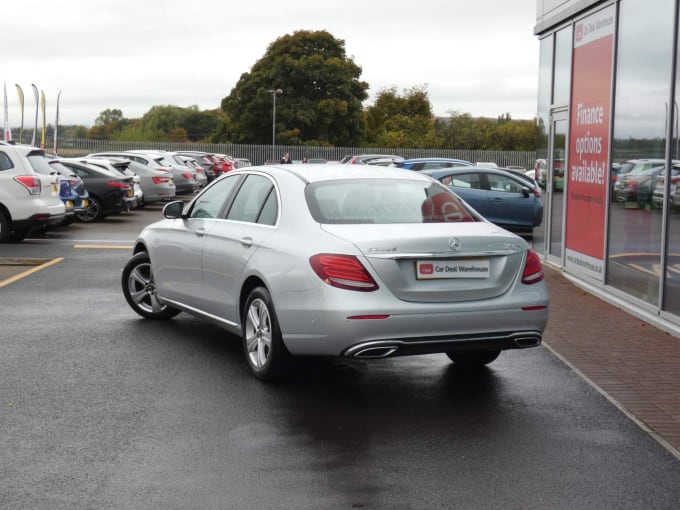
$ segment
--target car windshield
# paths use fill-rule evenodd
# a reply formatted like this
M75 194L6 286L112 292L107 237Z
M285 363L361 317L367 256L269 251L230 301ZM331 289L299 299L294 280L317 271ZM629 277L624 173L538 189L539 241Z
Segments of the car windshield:
M356 179L325 181L310 184L305 191L308 206L315 221L327 224L377 224L463 222L479 221L478 217L454 194L441 184L424 181L419 181L380 179Z

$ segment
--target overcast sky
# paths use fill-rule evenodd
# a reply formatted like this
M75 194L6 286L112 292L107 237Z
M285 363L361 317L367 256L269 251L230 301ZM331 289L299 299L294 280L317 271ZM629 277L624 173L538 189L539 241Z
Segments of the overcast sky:
M493 117L509 112L516 120L535 117L539 43L533 32L536 19L536 0L340 0L275 2L270 0L231 1L217 0L25 0L21 2L2 2L0 78L7 85L10 127L18 127L22 119L15 83L22 87L25 97L24 126L30 128L34 125L35 107L31 83L45 93L47 124L55 123L57 93L61 92L59 125L82 124L90 127L102 110L118 108L126 118L139 118L154 105L198 106L201 110L218 108L222 98L228 95L242 73L248 72L276 38L301 30L325 30L345 42L346 53L363 69L361 78L370 85L367 107L381 90L395 86L400 94L414 86L426 85L435 115L447 115L454 112Z

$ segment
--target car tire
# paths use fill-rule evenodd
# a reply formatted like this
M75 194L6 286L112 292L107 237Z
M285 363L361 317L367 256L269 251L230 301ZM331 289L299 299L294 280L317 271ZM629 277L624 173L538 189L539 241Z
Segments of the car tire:
M127 302L134 311L143 317L150 319L166 320L175 316L181 311L160 302L157 297L153 277L153 273L149 256L146 252L140 252L130 258L123 269L121 281L123 293Z
M5 242L9 240L11 233L10 221L7 215L4 211L0 210L0 242Z
M31 231L31 228L24 228L22 229L17 229L13 230L9 236L8 240L13 243L17 243L22 241L28 236Z
M257 287L251 291L246 301L242 323L243 348L249 366L253 374L259 379L266 381L281 377L287 370L291 360L291 356L284 345L274 307L269 292L263 287Z
M83 211L77 213L78 220L87 223L97 221L103 217L102 211L102 207L101 202L96 198L90 195L90 204L88 208Z
M458 366L466 368L480 367L489 364L497 359L500 354L501 350L485 350L483 351L470 351L448 352L446 353L450 360L451 360Z

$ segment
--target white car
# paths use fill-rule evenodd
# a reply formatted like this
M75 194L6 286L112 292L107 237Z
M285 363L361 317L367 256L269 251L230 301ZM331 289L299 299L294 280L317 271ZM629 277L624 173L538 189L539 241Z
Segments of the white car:
M65 206L59 196L59 185L58 176L50 174L49 168L45 175L34 170L39 165L48 166L44 151L30 146L14 144L0 141L0 242L15 242L23 240L34 229L55 226L61 224L65 217Z

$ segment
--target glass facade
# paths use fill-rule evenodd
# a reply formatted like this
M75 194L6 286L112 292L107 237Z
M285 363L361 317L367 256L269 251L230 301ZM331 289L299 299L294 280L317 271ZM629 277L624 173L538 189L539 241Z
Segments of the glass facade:
M654 305L659 303L662 236L662 215L653 203L653 195L658 175L665 173L667 110L671 81L674 0L622 0L620 4L615 83L614 114L611 161L614 168L618 170L609 215L607 284Z
M647 308L678 322L680 317L680 48L676 49L679 0L619 0L604 1L540 34L539 86L537 115L539 131L536 159L558 159L559 154L550 154L563 147L579 150L578 140L574 143L563 119L566 106L572 127L597 110L582 99L584 89L588 95L588 84L581 73L578 105L570 104L575 90L573 60L579 42L594 26L588 26L598 12L613 13L615 21L611 103L611 119L608 148L603 153L606 194L609 200L604 200L605 226L602 231L604 275L596 283L605 291L630 297L630 303L647 304ZM568 193L569 164L563 193L548 193L547 181L544 206L545 220L534 234L534 248L579 277L580 272L569 265L569 248L566 255L558 247L569 228L577 227L557 220ZM593 139L592 129L580 136L589 143ZM583 179L590 179L593 175L588 167L584 167ZM580 54L586 56L595 52L588 49ZM586 68L588 62L582 58L580 65Z
M680 161L680 135L679 131L680 119L680 36L676 50L675 81L675 92L673 98L673 107L668 110L671 121L671 134L669 151L672 162L670 176L657 186L667 198L666 203L667 233L666 262L667 266L665 284L663 295L663 310L667 311L676 316L680 316L680 191L677 187L680 183L680 171L673 166ZM676 25L675 30L679 30Z
M537 107L537 121L538 133L535 171L537 180L540 173L547 165L549 147L548 145L549 139L550 113L552 98L553 37L549 36L540 40L539 71L538 98ZM545 226L548 220L548 210L544 206L543 213L543 218L541 226L534 229L533 239L535 248L538 253L544 254L545 234Z

